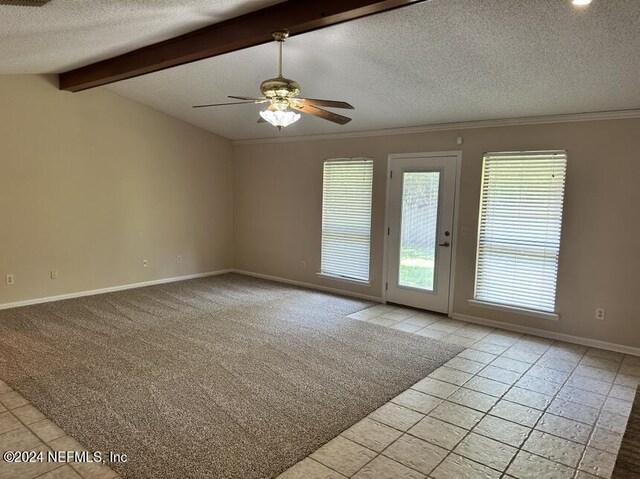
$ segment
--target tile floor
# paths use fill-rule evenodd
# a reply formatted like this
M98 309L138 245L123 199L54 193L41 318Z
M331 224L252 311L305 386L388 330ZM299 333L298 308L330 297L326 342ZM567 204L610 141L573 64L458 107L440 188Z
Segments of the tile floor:
M46 462L46 455L48 451L86 451L84 447L48 419L17 392L12 390L7 384L0 380L0 475L0 479L29 479L33 478L46 479L118 479L118 475L108 467L99 463L76 463ZM1 457L7 451L43 451L43 462L21 463L7 463Z
M497 478L538 479L593 479L610 478L640 377L640 357L636 357L477 325L412 310L381 305L350 315L352 318L411 333L456 343L468 347L463 352L338 436L281 475L279 479L336 479L350 477L361 479L488 479Z
M538 479L593 479L610 477L640 376L640 358L477 325L412 310L381 305L354 314L349 317L416 334L457 343L467 347L462 353L378 409L281 475L280 479L336 479L350 477L361 479L488 479L497 478ZM80 451L85 449L7 385L0 380L0 451ZM0 460L0 479L118 479L117 474L105 465L93 463L57 463L11 464Z

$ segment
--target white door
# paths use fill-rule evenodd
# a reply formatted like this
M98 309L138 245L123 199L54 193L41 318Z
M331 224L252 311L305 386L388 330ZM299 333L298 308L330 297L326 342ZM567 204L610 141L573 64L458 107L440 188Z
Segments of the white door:
M388 191L388 221L386 301L444 313L448 312L452 253L453 247L453 222L458 156L432 156L418 157L402 155L398 157L390 157L390 183Z

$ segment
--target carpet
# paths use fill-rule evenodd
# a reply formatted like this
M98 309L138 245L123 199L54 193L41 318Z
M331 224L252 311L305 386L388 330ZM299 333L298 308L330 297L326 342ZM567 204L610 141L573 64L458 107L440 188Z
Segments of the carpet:
M458 346L343 317L371 305L367 302L229 273L219 276L0 311L0 377L90 450L126 453L130 461L111 466L125 478L261 478L274 477L463 350Z
M617 458L612 477L612 479L627 479L640 478L640 388L638 388L626 429Z

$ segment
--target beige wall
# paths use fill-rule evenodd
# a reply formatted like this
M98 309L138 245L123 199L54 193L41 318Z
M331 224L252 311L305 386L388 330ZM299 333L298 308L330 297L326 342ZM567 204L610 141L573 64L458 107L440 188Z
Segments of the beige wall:
M459 220L458 225L469 227L468 237L458 237L454 312L640 348L640 314L635 299L640 283L640 186L640 119L508 127L500 127L390 136L234 146L236 268L376 296L381 294L387 154L398 153L463 150ZM482 154L487 151L527 150L567 149L569 156L558 290L559 321L537 319L471 306L466 302L473 294L476 237ZM371 287L357 286L318 277L320 250L322 163L325 158L370 156L375 159L374 176ZM608 309L605 322L593 319L596 305ZM455 145L458 135L464 136L464 146ZM300 270L300 260L307 262L306 270Z
M22 76L0 76L0 303L36 298L233 267L232 150L229 141L102 89L74 94L58 91L52 77L26 75ZM15 274L17 284L7 287L4 276L9 273ZM50 280L49 270L59 270L59 280ZM149 268L143 269L141 263L144 258L149 259ZM183 255L183 264L177 264L175 257Z

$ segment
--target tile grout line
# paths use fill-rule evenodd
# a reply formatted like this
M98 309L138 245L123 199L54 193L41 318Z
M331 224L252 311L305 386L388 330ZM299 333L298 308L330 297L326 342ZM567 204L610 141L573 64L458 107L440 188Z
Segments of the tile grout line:
M393 441L388 445L380 452L374 451L377 454L369 460L364 464L356 471L351 475L348 477L353 477L370 463L380 456L384 456L385 458L390 459L402 465L423 475L427 476L427 475L418 470L406 465L398 462L391 458L385 455L384 454L384 450L385 451L394 444L401 438L405 435L405 434L418 439L423 440L409 433L409 429L414 426L412 426L406 431L401 430L394 427L371 418L370 419L369 415L365 417L375 422L377 422L383 425L391 428L401 433L401 434L397 439ZM410 316L401 320L400 320L392 325L386 326L382 326L391 329L394 325L404 321L413 317L421 313L417 313L415 314ZM417 420L416 424L426 417L428 416L428 415L405 406L397 404L398 403L392 403L394 404L419 413L425 416L418 421ZM443 459L443 460L438 463L431 471L432 472L440 465L442 461L444 461L451 451L446 451L448 452ZM350 440L355 443L370 450L372 450L365 445L357 442L357 441L351 439L345 438L346 439ZM428 328L429 325L428 325L416 331L408 334L414 334L420 336L417 333L422 330ZM371 320L377 318L375 317L371 318L369 318L363 321L370 322L371 322ZM325 464L321 463L322 464L332 470L339 473L339 471L335 471L335 469L333 469ZM441 400L440 404L446 400L441 398L435 398ZM378 317L389 313L381 313ZM385 404L391 403L393 398L392 399L388 401ZM405 390L406 391L412 389L411 385L410 387ZM426 375L422 380L430 376ZM422 393L421 391L417 391L423 394L427 394L426 393ZM451 332L447 333L451 335ZM462 386L458 386L459 389ZM427 444L434 445L430 443L429 443ZM477 343L480 339L476 341ZM343 435L341 433L339 436ZM468 349L468 347L464 348ZM436 447L440 447L442 446L438 446ZM353 318L356 319L358 318ZM456 357L458 356L453 356ZM434 397L436 396L431 396ZM444 449L446 448L441 448Z
M593 447L588 445L588 442L591 437L592 433L595 428L601 412L603 411L604 404L598 409L599 413L594 424L585 423L581 421L575 419L567 418L563 416L557 416L563 419L571 420L589 427L591 430L589 435L589 439L587 439L587 444L581 444L571 440L558 436L554 434L538 430L539 432L550 435L557 438L570 442L574 443L582 447L581 457L576 466L569 466L556 460L550 459L546 457L533 453L522 448L531 435L542 418L544 414L557 415L547 411L549 407L554 400L558 398L559 393L571 378L582 361L587 355L590 348L586 348L584 352L582 353L570 372L564 371L560 371L568 373L567 378L561 383L557 383L550 381L559 386L557 392L552 395L548 395L551 399L548 405L542 410L537 409L537 408L516 403L520 405L541 411L542 413L540 417L532 427L527 426L530 430L526 438L519 447L516 448L518 452L523 451L551 462L559 464L569 468L573 469L573 478L580 471L579 467L587 447ZM538 364L545 354L554 346L558 344L562 344L562 341L553 341L546 349L538 358L534 363L530 364L529 368L524 372L520 373L520 379L526 375L533 367L537 365L544 368L549 369L555 370L554 368ZM503 399L505 395L507 395L514 387L518 387L522 389L528 390L526 387L516 386L516 380L503 395L499 397L499 400ZM477 423L470 432L473 432L482 436L487 437L508 446L513 447L512 445L496 439L494 439L483 434L475 431ZM517 454L517 452L509 463L504 471L497 471L504 475L503 476L507 474L507 468L511 465ZM500 357L504 357L503 355L517 343L517 341L509 347L509 348L499 355L496 359ZM586 390L575 386L575 389L595 394L599 394L591 391ZM609 387L609 392L610 392L612 388L615 383L615 378ZM577 374L577 376L584 377L590 379L596 379L590 377ZM609 397L609 393L608 393L604 395L600 394L605 397L605 401ZM607 451L599 448L593 448L605 452L612 454ZM619 365L617 371L619 371L622 366L622 360ZM495 404L494 405L485 415L489 415ZM469 435L467 434L460 442L465 441L463 440ZM459 387L464 387L465 383ZM512 423L514 421L505 420ZM494 470L497 469L486 466ZM596 369L600 369L602 368L594 367ZM489 365L493 363L493 361L488 364ZM506 359L512 359L511 357ZM517 362L518 360L513 359ZM571 401L566 400L570 403ZM516 372L515 370L511 372ZM477 374L473 376L477 376ZM504 399L508 401L510 400ZM575 403L579 405L581 404Z
M455 447L464 441L464 440L471 432L475 426L470 430L467 430L464 428L467 432L465 434L456 445L455 445L450 449L446 449L447 453L439 463L430 471L429 475L435 471L444 461L454 453L453 451ZM448 397L444 399L443 398L441 402L437 407L441 404L445 402L449 402L451 401L447 401L449 397L459 390L463 388L465 384L469 382L472 378L477 376L477 373L470 378L461 384L459 385L451 383L448 383L454 385L458 387L458 389L447 396ZM470 349L470 346L476 344L484 339L495 331L495 327L493 330L481 338L478 339L474 341L471 345L466 347L466 349ZM464 456L457 454L458 455L465 458L467 460L485 467L489 467ZM453 426L460 427L443 420L436 418L434 418ZM468 358L469 361L478 362L479 364L483 364L483 369L486 365L477 361L472 360ZM452 334L459 329L462 329L464 326L461 327L449 333L450 334ZM498 358L501 355L496 355L496 358L494 358L494 360ZM429 415L433 410L431 412L424 417L430 417ZM487 413L482 412L486 416ZM440 366L441 367L445 366L444 365L444 364ZM458 355L454 357L459 357L459 355ZM451 402L453 404L457 404L452 402ZM468 372L466 371L461 371L464 372ZM411 436L414 437L418 437L416 436ZM450 369L454 369L456 368L452 368ZM507 393L505 391L505 393L503 395ZM467 358L462 358L465 359ZM443 381L446 382L448 381ZM500 398L502 397L501 395ZM465 407L467 406L462 406Z
M447 454L445 455L441 461L439 461L429 474L439 467L450 455L454 453L452 449L447 449L441 446L436 445L435 446L446 450ZM466 381L460 385L452 383L448 383L458 387L457 391L458 390L463 388L470 391L474 391L463 387L465 386L463 385L465 384L474 377L476 377L477 373L472 375L472 378L470 378ZM500 357L505 352L509 350L516 342L525 336L521 334L509 347L499 355L496 355L496 358L494 358L494 360ZM485 467L495 470L501 474L502 474L502 471L498 471L495 469L491 467L484 464L479 463L465 456L460 455L463 457L467 460ZM382 452L378 453L376 457L380 455L384 455L384 451L385 451L400 439L403 436L400 436L400 437L384 448ZM462 437L462 438L456 445L456 446L462 442L463 442L466 437L472 432L475 427L474 425L471 430L467 430L466 434ZM393 428L400 432L411 436L423 441L425 440L423 439L422 439L409 433L409 430L405 431L397 430L399 429ZM481 341L491 334L495 329L493 331L478 339L473 343L471 344L475 344ZM440 404L437 407L444 402L447 402L448 397L449 397L456 392L455 391L445 398L445 399L437 397L437 399L441 400ZM405 464L401 464L421 474L423 474L422 472L410 467ZM483 368L487 366L488 364L481 363L473 360L467 359L469 361L476 362L483 365ZM465 371L461 370L450 367L450 369L453 369L457 371L461 371L466 373L468 374L472 374ZM503 396L507 394L511 387L503 394L503 395L498 397L499 401ZM484 414L484 416L488 415L488 410L487 412L481 411L477 411ZM555 345L555 341L549 345L545 351L549 349L554 343ZM446 421L442 420L442 422L455 426L457 426ZM413 410L422 414L425 414L418 411L414 410L416 409L406 408L412 410ZM425 417L429 417L430 412L424 415ZM521 378L525 374L523 373L519 373ZM421 394L426 394L430 396L429 394L419 391L417 391L423 393ZM385 455L384 457L388 458L393 460L393 459ZM533 365L533 364L526 370L528 371ZM428 442L428 441L424 441L426 442L431 445L435 445ZM453 334L455 330L451 332L448 334ZM467 407L469 406L460 405L460 406ZM370 460L369 462L376 458L375 457ZM454 404L458 405L457 403L450 402ZM481 393L480 391L475 391L473 392L477 392ZM469 350L469 347L465 348ZM394 427L392 426L388 426L392 428ZM467 429L465 428L461 428L465 430ZM496 442L501 442L502 444L501 440ZM407 406L404 406L400 405L400 406L405 407ZM457 329L463 329L461 328L463 327L459 328ZM498 346L502 346L497 344L496 344ZM484 437L488 437L483 435L482 435ZM444 366L444 364L441 366L440 367ZM495 382L499 382L501 381L497 381ZM411 387L408 389L412 389ZM363 446L365 445L360 444ZM432 412L434 408L433 407ZM454 356L457 357L459 356ZM467 358L462 358L465 359ZM506 358L509 359L511 358ZM446 382L448 381L443 381ZM416 391L418 390L413 390ZM474 408L469 408L472 409ZM488 438L491 439L493 438Z
M592 438L598 423L601 415L604 410L604 406L615 383L615 380L620 372L621 369L624 362L624 354L617 368L613 379L606 395L603 403L598 410L598 414L596 420L592 426L587 440L587 444L584 449L581 455L579 465L583 461L586 454L589 443ZM602 477L598 473L597 476ZM577 471L574 477L577 476ZM617 459L617 453L616 456ZM614 465L615 468L615 462Z
M516 449L516 452L510 460L502 471L496 469L490 466L484 465L489 468L496 471L503 477L507 474L507 471L517 455L522 449L522 447L529 437L534 430L535 427L542 417L544 409L541 414L532 427L525 426L529 431L526 438L523 440L521 446L515 447L502 441L489 437L475 431L476 428L480 421L472 427L472 428L468 433L458 444L462 443L467 436L473 432L474 433L508 446ZM526 373L531 370L531 369L553 345L559 342L555 341L549 344L545 350L538 358L535 362L530 364L528 368L522 373L519 373L515 371L510 371L520 374L519 378L511 384L509 384L509 388L503 393L489 410L485 413L485 417L489 415L493 417L497 417L504 420L514 424L523 425L506 419L501 418L498 416L494 416L490 414L498 402L504 398L514 387L519 387L515 385L519 380L523 378ZM516 340L513 344L508 347L504 352L497 356L496 360L499 358L516 344L518 340ZM530 406L526 406L519 403L513 403L525 407L532 409L537 409ZM493 366L500 369L504 369L497 366ZM512 402L507 399L504 399L505 401ZM523 334L519 339L525 336ZM493 361L492 362L487 365L491 365ZM526 389L525 387L520 389Z
M478 463L472 459L457 453L454 453L454 449L448 450L447 454L438 464L432 471L436 469L443 461L452 454L455 454L460 455L465 458L465 459L481 465L490 469L494 470L503 476L506 472L507 467L508 468L518 451L519 452L520 448L516 448L517 452L509 463L504 470L505 471L500 471L492 467L485 464ZM518 379L518 380L522 378L542 357L554 344L558 343L558 341L553 341L552 343L547 346L545 350L538 358L534 363L528 363L521 361L520 361L513 359L511 360L515 361L522 362L526 364L529 364L529 367L523 373L515 372L517 371L505 370L508 371L513 372L520 375ZM482 364L483 368L481 369L483 369L487 366L492 364L495 360L501 357L503 357L504 352L505 353L515 345L518 341L522 339L526 335L520 334L515 341L510 344L503 352L496 356L491 362L487 364L482 363L470 359L466 359L470 361L477 362L478 364ZM476 434L478 434L491 440L493 440L502 444L505 444L510 447L514 447L509 444L502 442L479 433L475 432L475 427L476 429L477 425L476 423L469 431L468 429L466 433L458 443L453 447L455 448L456 447L466 439L472 432ZM468 390L481 393L481 392L482 391L477 391L471 390L467 388L464 388L464 385L468 383L473 377L483 377L476 375L479 373L476 373L472 375L472 378L470 378L466 381L460 385L454 384L459 389L463 388ZM513 384L509 385L509 389L506 391L501 395L497 397L496 403L503 399L506 394L514 387L515 387L515 381ZM496 405L494 404L490 409L486 411L482 411L471 408L469 409L472 409L482 413L484 415L483 418L487 416L493 408ZM479 339L466 348L467 349L471 348L472 345L476 344L492 334L491 332ZM446 366L446 363L441 366L442 367L443 366L448 367L455 370L464 372L470 374L472 374L466 371L454 368L455 367ZM454 390L454 392L445 399L441 401L444 402L448 400L448 397L449 397L456 392ZM494 343L490 343L490 344L494 344L497 346L504 346L499 344ZM526 427L530 429L529 435L533 430L533 426L532 428ZM499 369L504 369L504 368L497 367L499 366L493 366ZM447 401L453 404L459 405L456 403L454 403L450 401ZM448 422L443 420L444 423L451 424ZM455 330L450 333L448 334L454 334ZM499 381L494 380L494 381L499 382L503 384L506 384ZM467 407L469 406L465 406L460 404L460 406ZM514 421L509 421L507 420L506 421L514 423L512 422ZM526 440L526 438L524 442L523 440L523 445ZM505 358L507 359L511 359L512 358ZM491 379L489 378L484 378L487 379ZM531 406L527 406L525 407L529 407ZM533 408L531 409L535 409L537 408ZM491 417L495 417L497 416L493 416ZM513 424L517 424L519 423L515 423ZM452 424L453 425L455 426L457 425ZM445 382L447 382L446 379ZM462 328L457 328L460 329ZM462 358L465 359L467 358ZM454 383L449 383L452 384ZM492 395L487 395L490 396ZM467 428L462 428L465 429Z
M564 342L555 340L547 347L544 353L540 354L539 358L533 363L527 363L526 361L522 361L506 357L506 359L522 362L526 364L530 364L529 368L525 372L521 373L498 366L493 366L499 369L502 369L506 371L515 373L516 374L520 374L520 379L525 376L530 369L534 366L538 366L542 367L556 371L568 374L567 378L561 382L547 381L559 385L560 389L555 393L551 395L546 394L531 390L521 386L516 386L515 383L511 384L502 382L498 380L483 377L478 375L477 373L472 376L479 377L492 380L508 386L510 387L503 395L498 397L501 399L514 387L516 387L551 397L552 401L558 398L558 394L562 388L566 385L567 382L571 377L575 370L580 364L583 358L587 356L586 352L587 353L590 348L586 347L587 348L584 353L581 354L580 358L570 371L565 371L559 370L547 365L541 365L537 364L542 358L547 351L557 344L561 344ZM609 394L602 394L593 392L576 386L571 386L582 391L603 396L607 398ZM568 419L585 425L587 426L591 426L591 424L581 421L569 418L562 416L558 416L564 419ZM518 403L514 403L521 406L528 407L539 411L546 412L548 406L541 410L535 407L525 405ZM470 379L461 385L455 384L442 379L439 381L443 381L458 387L459 388L464 387ZM461 371L470 374L469 372L449 366L446 366L446 362L443 366L457 371ZM505 351L497 356L494 360L499 358L511 348L516 343L514 343L505 350ZM473 349L472 346L483 340L481 339L472 344L466 349ZM589 379L595 379L588 376L577 374L578 376L583 377ZM568 440L550 433L546 433L544 434L548 434L558 438ZM479 363L486 367L487 366L492 365L493 361L490 363L485 364L483 363ZM538 378L534 376L532 377L536 379L545 380L542 378ZM576 403L575 404L587 407L592 407ZM474 360L470 359L464 358L470 361L479 362ZM549 412L550 415L557 416L557 415L553 413ZM485 414L489 414L482 411L479 411ZM600 369L602 368L593 367L596 369ZM507 399L505 399L506 401L513 402ZM525 337L528 335L524 335L520 337ZM568 400L567 400L567 402L573 402ZM572 361L565 361L568 362L574 362ZM476 350L482 352L484 351ZM605 382L600 380L599 380L601 382ZM597 409L596 407L592 409ZM518 422L514 424L519 424ZM574 440L570 442L575 442ZM601 450L603 449L595 448ZM512 422L512 421L506 420Z
M386 458L394 461L397 462L402 465L423 475L427 476L427 475L418 470L404 464L400 463L389 457L385 455L384 454L384 450L385 451L394 444L401 438L405 435L405 434L418 439L423 440L409 433L409 429L414 426L412 426L406 431L401 430L389 425L376 420L369 417L371 415L368 415L364 418L368 418L373 421L383 425L391 428L401 433L401 434L397 439L393 441L388 445L380 452L374 451L365 445L360 443L355 440L347 438L345 438L367 449L371 450L377 454L369 460L364 464L356 471L348 477L353 477L370 463L380 456L384 456ZM390 329L394 329L391 327L399 323L411 318L421 313L417 313L415 314L410 316L401 320L400 320L392 325L386 326L382 326ZM405 406L397 404L398 403L393 403L394 404L419 413L425 416L418 421L417 420L416 424L426 417L428 416L428 415ZM428 324L427 326L409 334L416 334L416 336L419 331L421 331L429 326ZM332 470L341 474L341 473L323 463L320 463ZM377 318L375 317L371 318L369 318L363 321L370 322L371 322L371 320ZM410 389L412 389L411 385L410 387L398 394L401 394ZM391 399L384 404L392 403L392 400L393 399L398 396L395 396L395 397ZM437 468L440 463L437 464L431 472ZM378 317L389 313L380 313L382 314L376 317ZM438 398L437 399L441 400L441 403L444 402L444 399ZM424 378L420 380L422 380L428 377L430 376L428 375ZM447 456L448 458L448 453L443 459L444 460ZM337 437L342 435L342 433L339 435L335 437ZM423 394L427 394L422 392L421 392ZM453 356L456 357L458 356ZM416 384L415 382L414 385ZM436 396L431 396L434 397ZM320 461L315 461L318 462Z
M354 476L363 469L368 464L380 456L384 456L386 458L394 461L398 463L427 477L429 475L423 473L412 467L397 461L396 461L383 453L405 435L407 435L425 442L431 445L438 447L447 451L447 453L443 458L442 460L438 462L430 472L429 474L439 467L439 466L452 453L452 450L447 450L447 449L442 447L442 446L435 445L418 437L414 435L409 433L409 430L414 426L408 427L410 428L405 431L401 430L389 425L375 420L376 419L368 418L374 421L384 425L385 426L390 427L397 431L401 433L401 436L400 436L395 440L387 446L380 452L375 451L373 452L376 452L376 456L375 456L368 461L349 477L353 477ZM425 416L418 421L417 420L416 424L424 419L424 418L429 417L428 415L429 413L425 414L420 411L416 411L416 410L400 404L394 403L392 404L394 404L419 413ZM447 400L445 399L433 396L430 395L421 391L418 391L414 389L414 391L416 391L422 394L425 394L440 400L440 402L437 407L441 404ZM489 333L482 338L476 340L473 344L477 343L483 339L491 333ZM355 441L352 441L362 446L367 448L368 450L368 447ZM457 385L453 384L458 387L458 389L462 388L462 385ZM412 389L411 385L410 387L405 390L406 391ZM429 326L426 326L426 327L419 330L420 331L427 328ZM424 379L428 378L429 376L430 375L426 375ZM418 331L414 332L409 334L416 334ZM387 404L393 401L389 400L386 404ZM384 326L390 328L393 326ZM451 334L454 332L450 332L447 334ZM468 345L465 349L469 349ZM475 461L471 460L472 462L476 463ZM406 319L410 319L410 317L408 318L404 318ZM463 438L461 441L465 438L463 436ZM465 458L466 459L470 460L471 459ZM447 384L451 384L453 383L449 383ZM432 410L436 408L434 406L434 408ZM456 356L453 357L457 357L457 354ZM439 366L442 367L443 365ZM417 384L416 382L414 385ZM405 320L400 320L403 321ZM453 369L455 368L450 368ZM442 381L445 382L447 381ZM445 422L447 421L442 421Z
M499 471L502 478L506 475L509 468L519 453L524 445L531 435L535 429L535 427L542 418L544 414L544 409L541 415L536 421L530 428L527 426L529 430L526 437L522 442L516 449L516 452L506 465L503 471ZM533 366L537 364L544 355L547 352L558 342L555 341L550 344L538 358L535 362L530 365L525 372L521 374L520 378L512 384L510 386L508 390L504 394L501 399L505 396L515 387L516 383L526 375L526 373L530 371ZM497 403L497 401L487 413L489 415L494 408ZM530 406L525 406L534 409L537 409ZM497 357L501 357L503 353ZM477 425L473 427L475 428Z
M443 459L433 468L429 474L430 474L436 470L445 460L453 454L454 454L454 449L467 438L472 431L475 427L474 425L470 430L467 430L465 429L467 428L461 428L464 429L467 431L457 444L454 445L451 449L447 450L447 453ZM477 373L476 373L469 379L460 385L459 385L457 390L450 394L447 398L442 401L443 402L447 401L448 397L452 395L458 390L464 387L464 384L467 384L472 378L477 376ZM491 469L496 470L484 464L479 463L471 459L461 455L462 454L456 454L462 457L463 457L467 460L485 467L489 467ZM492 333L488 333L488 334L472 343L472 345L476 344L484 339ZM498 400L499 400L509 391L507 391L501 396L500 396ZM456 426L456 425L450 423L446 421L442 421L444 422L451 425ZM483 412L485 418L488 413L489 412L487 412ZM494 360L496 359L502 355L496 355L496 358L494 358ZM486 365L483 365L483 370L485 366ZM496 330L494 328L494 330L492 332ZM503 353L507 351L505 349L505 351ZM468 361L472 361L474 360L470 360ZM480 363L478 364L482 364L484 363ZM457 403L453 403L451 404L455 404ZM469 349L469 347L466 348ZM454 333L449 333L452 334Z
M588 348L581 354L580 358L571 371L565 380L561 383L560 387L557 392L550 396L552 398L548 405L542 411L543 413L532 428L526 439L518 449L518 451L523 450L528 453L540 457L549 461L573 468L575 473L571 476L574 477L581 471L580 466L585 453L587 447L591 447L600 451L608 452L606 450L590 446L589 441L591 438L594 430L600 417L601 412L603 411L604 404L598 408L592 408L594 409L598 409L598 414L594 423L592 424L586 423L582 421L562 416L559 416L551 412L547 412L549 407L555 399L558 399L558 395L564 386L566 386L568 382L574 374L578 376L596 380L597 379L593 378L579 374L576 374L575 372L582 362L582 361L587 356L588 351L593 348ZM555 460L544 457L526 450L522 448L531 435L542 418L544 414L548 414L576 422L589 427L590 429L589 435L586 444L582 444L556 435L555 434L539 430L538 431L551 436L570 442L577 444L583 448L580 458L578 462L575 467L572 467ZM609 393L615 383L615 376L613 381L609 387L609 392L603 395L598 393L577 387L573 387L576 389L593 394L597 394L603 396L605 400L609 397ZM559 343L563 343L560 341L555 341L540 357L527 371L528 371L542 359L542 357L550 348ZM616 375L617 377L618 372L622 366L622 360L617 368ZM577 403L574 403L580 406L591 407ZM545 366L540 366L549 369L554 369L549 367ZM596 369L602 369L597 367L591 366ZM565 400L568 402L572 402L573 401ZM623 357L624 360L624 354Z
M532 427L526 426L529 431L525 439L520 446L516 447L516 453L513 457L509 462L506 467L503 471L499 471L493 467L482 464L486 467L495 470L501 474L504 475L511 464L515 458L518 452L522 450L528 453L542 458L551 462L554 462L570 468L574 470L574 474L577 470L578 464L574 467L559 462L534 453L528 451L523 449L522 448L531 435L535 428L542 418L547 411L548 407L550 406L554 399L556 399L560 391L570 378L572 373L573 373L580 363L583 357L585 357L586 353L589 349L585 349L585 350L580 357L571 371L568 375L566 379L561 383L552 382L557 385L558 389L553 395L545 395L551 398L547 406L542 410L540 410L534 407L524 405L519 403L514 403L521 406L526 407L540 411L542 413L536 421ZM522 335L513 343L502 353L495 358L491 363L484 365L485 366L492 365L494 360L501 357L526 364L530 366L522 373L506 369L505 370L521 375L514 383L509 385L509 389L503 393L500 397L499 395L496 403L503 399L507 401L513 402L503 398L505 396L515 387L522 389L529 390L525 387L517 386L516 384L518 380L522 379L533 367L537 365L541 367L545 367L538 364L542 357L555 345L563 343L559 341L554 341L546 347L546 348L538 357L534 363L529 363L510 358L503 356L504 354L517 344L517 342L525 335ZM497 439L492 438L483 434L479 432L476 432L477 425L476 423L465 435L459 442L458 444L464 441L464 439L472 433L477 434L500 443L506 445L510 447L514 447L513 445L504 442ZM475 409L474 409L484 414L485 417L490 414L491 410L495 407L495 403L487 412ZM544 433L570 442L575 442L561 437L549 433ZM469 389L464 386L473 378L471 378L461 385L458 386L459 390L460 388ZM508 422L515 424L520 424L506 419L500 418ZM445 458L445 459L452 453L456 454L451 449ZM465 459L470 460L473 462L477 462L465 456L464 455ZM481 376L477 376L478 372L472 376L475 377L483 377ZM493 366L500 369L505 369L497 366ZM471 361L478 362L470 359L467 360ZM464 372L469 372L462 370L457 370ZM450 367L445 364L442 366ZM581 446L583 444L575 443ZM478 340L475 344L482 340ZM581 423L581 421L575 421ZM552 368L546 368L549 369L554 369ZM570 419L568 418L563 418L564 419ZM485 379L490 379L489 377ZM476 392L481 392L480 390ZM452 404L457 404L456 402ZM495 415L491 417L496 417ZM447 421L442 421L449 423ZM544 379L539 378L540 380ZM445 401L449 399L447 398Z
M517 381L523 378L534 366L538 366L555 371L567 374L567 377L561 382L557 383L554 381L546 381L554 383L557 386L557 390L553 395L545 395L551 398L546 406L541 410L534 407L523 405L519 403L514 403L521 406L536 410L541 412L541 414L532 427L526 426L529 430L527 437L517 449L516 453L507 466L504 471L498 471L495 469L475 461L464 456L465 460L487 467L500 473L503 478L507 475L507 470L515 458L518 452L522 450L535 456L540 457L548 461L568 467L567 465L551 459L549 459L543 456L539 456L523 449L522 448L531 435L535 428L539 423L544 415L545 414L549 414L556 417L556 415L547 411L554 400L558 399L561 390L566 386L568 381L575 375L579 377L583 377L590 379L597 380L597 379L589 376L578 374L574 374L576 370L586 356L589 350L597 348L590 348L580 345L576 345L585 348L583 352L580 354L579 358L576 362L563 360L564 361L574 363L570 371L559 370L548 364L543 365L539 363L552 347L565 342L556 340L547 345L544 352L540 353L533 351L538 356L533 363L528 363L528 361L520 361L517 359L502 356L508 351L514 347L518 342L524 338L538 338L535 336L521 334L507 347L500 354L490 353L488 351L480 349L476 349L473 347L495 332L501 332L502 330L495 328L491 328L487 333L480 337L470 338L462 336L460 337L467 339L473 339L474 341L468 344L456 343L465 347L465 351L470 349L472 350L481 352L495 356L489 363L484 363L463 357L461 358L470 361L483 365L483 369L487 366L492 364L495 360L501 357L515 361L523 362L530 365L525 371L521 373L497 366L494 367L519 374L519 378L511 384L507 384L497 381L510 387L504 393L497 397L496 403L502 400L509 401L503 398L515 387L518 387L525 390L535 392L537 391L530 390L525 387L520 386L516 386ZM368 464L379 456L391 459L383 453L393 444L395 444L404 434L425 441L422 439L408 432L414 426L411 426L406 432L384 423L380 423L401 433L400 437L387 446L379 453L375 450L376 455L353 474L355 475ZM557 416L565 420L570 420L590 427L591 429L589 436L590 439L595 428L601 412L603 411L604 403L598 410L599 412L594 424L583 423L582 421L578 421L574 419L562 416ZM478 375L478 373L474 373L471 377L461 384L452 383L446 380L440 379L439 380L457 387L456 391L462 388L479 393L486 394L481 391L477 391L464 387L473 377L483 377ZM584 448L581 457L582 457L588 446L588 439L586 445L581 444L571 440L557 436L551 433L547 433L543 431L538 431L568 442L574 443ZM610 397L609 395L615 383L615 378L619 372L622 364L626 355L622 355L622 360L618 366L616 375L613 381L609 386L608 393L604 395L605 401ZM460 327L447 331L445 335L439 340L447 341L447 336L453 335L457 337L456 332L463 328L468 324L473 324L471 323L467 323ZM426 417L433 417L428 415L436 408L433 408L430 412L426 414L401 404L393 403L395 405L415 411L423 415L423 417L416 424L421 421ZM430 471L432 472L453 453L453 449L449 450L441 446L437 446L448 451L444 458ZM477 424L472 427L472 429L467 431L464 437L458 442L454 448L459 444L472 432L479 434L484 437L489 437L475 431ZM408 317L390 324L384 327L392 329L397 329L392 327L407 320L419 313L408 316ZM459 404L448 401L448 399L451 395L455 393L455 391L443 399L443 398L432 396L440 401L439 405L445 402L450 402L457 405ZM581 461L583 459L580 459L576 466L571 468L573 471L572 477L578 474ZM576 389L593 394L600 394L575 386L571 386ZM478 411L484 414L483 418L487 416L495 406L495 404L486 412ZM423 473L403 463L398 463L421 474ZM409 333L411 334L415 334L427 328L431 325L427 325L417 331ZM449 368L469 374L472 374L467 371L453 367ZM503 345L487 341L487 343L502 347L506 347ZM532 376L535 379L545 381L545 379ZM423 391L413 390L424 394L431 395ZM498 441L492 438L488 438L505 445L502 441ZM447 424L452 424L444 420L438 419ZM596 369L602 369L596 366L591 366ZM435 444L426 441L430 446ZM376 318L370 318L366 321L370 323L370 320ZM368 418L376 422L380 422L374 419ZM506 421L518 424L508 420L504 419ZM573 402L567 399L566 402ZM407 390L413 389L411 386ZM388 314L386 313L382 313L379 315ZM392 402L391 400L384 404ZM562 360L562 358L558 358L558 360ZM492 378L484 378L488 380ZM362 447L367 447L361 444ZM459 405L462 406L467 407L469 406ZM432 339L438 339L437 337ZM448 342L454 342L453 340ZM544 344L543 342L538 344ZM572 342L567 344L573 344ZM538 394L544 394L543 392ZM581 404L577 403L575 404L579 405ZM599 448L594 448L599 450ZM510 444L507 444L512 447Z
M564 387L571 376L570 373L560 385L556 393L552 395L548 405L542 410L542 413L531 428L527 436L518 449L518 450L509 463L503 474L504 476L506 474L508 469L512 464L519 453L524 450L522 448L526 443L535 429L542 419L550 406L561 390ZM527 371L528 371L535 365L537 365L540 360L553 346L559 343L559 341L554 341L540 357ZM541 456L525 450L523 451L555 463L561 464L566 466L566 464L559 463L558 461ZM571 372L572 374L588 350L587 348L580 358L574 367ZM570 467L573 469L572 478L578 473L579 461L575 467ZM555 435L551 434L555 437L560 437ZM565 438L560 438L569 441Z

